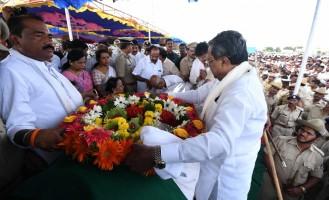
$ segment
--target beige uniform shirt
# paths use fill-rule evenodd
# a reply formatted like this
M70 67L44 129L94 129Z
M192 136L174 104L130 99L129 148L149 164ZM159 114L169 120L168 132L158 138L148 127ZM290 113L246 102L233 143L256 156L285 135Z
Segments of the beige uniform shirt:
M168 75L175 75L180 76L180 72L176 66L170 59L166 58L163 63L162 65L163 67L163 76Z
M271 119L273 126L272 133L273 137L280 136L291 136L294 131L296 124L296 120L301 118L302 112L303 112L301 108L297 107L296 108L295 110L291 111L288 106L289 105L282 105L276 107L271 115Z
M124 79L125 83L129 84L132 83L136 82L137 81L133 78L132 74L133 68L136 66L133 66L133 61L129 55L125 55L124 53L120 53L116 60L116 62L115 67L116 65L116 70L117 76Z
M325 104L321 102L318 102L320 103L309 105L311 106L305 107L305 112L303 118L306 118L307 120L314 119L325 119L328 115L328 114L323 112L323 107L324 109Z
M135 66L134 67L134 62L130 56L125 54L121 52L118 56L115 63L116 70L117 76L118 77L123 79L127 88L132 91L136 90L136 85L137 83L135 79L132 74L132 72Z
M272 149L277 171L278 177L282 184L293 186L298 186L306 182L310 176L321 178L323 174L323 152L319 149L313 145L308 149L302 152L299 149L297 145L297 141L296 137L285 136L281 136L274 139L274 143L275 143L277 147L279 152L286 163L287 167L285 169L281 164L281 162L277 154L274 149Z
M194 59L190 58L192 57L187 56L183 58L180 63L180 72L184 80L184 81L188 81L189 79L190 73Z
M278 102L278 100L276 96L276 95L272 97L269 97L267 94L265 97L268 108L268 113L271 114L274 110Z

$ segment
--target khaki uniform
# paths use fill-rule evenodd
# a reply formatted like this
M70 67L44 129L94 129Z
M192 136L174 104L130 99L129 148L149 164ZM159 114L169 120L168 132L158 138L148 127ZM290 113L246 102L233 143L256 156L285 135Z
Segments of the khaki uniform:
M308 119L306 120L313 119L322 119L324 120L327 116L328 118L328 114L323 112L323 107L324 109L325 105L323 102L318 102L320 103L313 104L309 106L305 107L304 113L303 114L303 118Z
M265 97L268 109L268 114L271 114L274 110L278 102L278 100L276 96L276 95L272 97L269 97L267 94Z
M285 169L282 165L278 155L275 151L273 147L272 148L273 155L279 180L283 185L296 187L303 184L307 181L310 176L320 178L322 178L323 174L323 152L315 146L313 145L308 149L302 152L299 149L297 145L297 141L296 137L286 136L281 136L274 139L274 143L275 143L277 147L279 152L286 163L287 167ZM276 195L274 187L268 173L265 173L261 193L261 200L269 200L276 199ZM288 195L283 192L283 198L286 200L301 199L288 196Z
M296 122L296 120L301 118L301 115L303 111L303 110L297 106L295 110L291 111L288 106L289 105L282 105L277 107L276 107L272 114L271 115L271 119L273 126L272 131L272 135L273 137L282 136L291 136L295 130Z
M180 76L180 72L178 68L176 66L170 59L166 58L164 62L162 64L163 68L163 72L162 76L169 75L175 75Z
M289 90L284 88L284 89L279 90L277 94L276 95L277 99L281 99L281 97L286 96L288 95L289 97Z
M180 63L180 71L182 78L183 76L184 81L188 81L189 79L190 73L194 59L190 58L192 57L187 56L183 58Z
M266 92L270 91L269 90L272 86L273 81L270 82L267 80L263 82L264 87L264 91Z
M132 74L132 72L135 66L133 64L135 63L129 55L126 55L122 52L121 51L117 58L115 64L116 69L117 77L122 78L128 91L128 92L132 92L137 91L137 83L135 79Z

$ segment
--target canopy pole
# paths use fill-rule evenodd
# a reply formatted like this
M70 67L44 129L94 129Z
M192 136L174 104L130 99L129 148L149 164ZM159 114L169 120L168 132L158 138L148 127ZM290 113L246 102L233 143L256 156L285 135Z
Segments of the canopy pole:
M320 5L321 0L317 0L317 2L315 10L313 19L311 28L306 45L301 66L299 73L294 90L293 94L297 95L303 78L309 54L310 54L310 47L312 43L314 34L314 31L318 16L319 5Z
M151 44L151 33L150 24L148 27L148 39Z
M65 8L65 13L67 25L69 37L70 42L71 41L73 41L73 37L71 25L70 18L70 14L68 8Z

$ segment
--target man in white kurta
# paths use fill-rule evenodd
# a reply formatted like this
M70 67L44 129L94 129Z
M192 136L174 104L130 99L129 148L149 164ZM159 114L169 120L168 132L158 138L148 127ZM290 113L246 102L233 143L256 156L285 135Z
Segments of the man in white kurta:
M195 193L196 200L246 200L257 155L260 148L260 140L267 117L267 108L262 86L257 76L256 70L247 63L248 57L245 41L239 32L231 31L224 31L216 36L210 43L208 57L210 66L214 75L217 79L206 84L195 90L188 91L184 93L175 93L174 96L182 99L188 102L197 104L204 103L206 124L208 129L207 132L196 137L187 139L181 142L162 145L158 147L151 147L140 145L134 145L132 151L128 156L126 162L133 170L138 171L151 166L156 167L161 167L163 163L168 164L179 163L183 162L187 163L200 162L200 174ZM219 96L213 95L219 92ZM160 157L158 152L160 148Z
M152 49L149 56L145 56L142 60L140 60L136 67L134 69L132 73L137 79L137 91L139 92L143 92L147 90L147 84L146 82L150 79L152 75L156 75L161 77L163 73L163 69L162 64L159 58L159 49L157 48L153 48L155 49Z
M58 154L54 152L54 148L60 138L61 130L57 129L64 117L75 110L83 103L81 95L70 82L70 81L58 72L51 66L47 66L45 61L51 58L53 50L51 38L44 22L37 18L33 17L25 17L23 16L19 19L12 19L21 21L24 27L20 37L17 33L12 34L19 42L14 42L14 49L10 50L10 55L1 63L0 70L0 89L1 93L0 100L0 114L6 124L7 133L11 141L18 146L25 148L31 148L48 163L52 162ZM36 128L42 129L36 138L37 144L32 148L29 143L30 140L25 141ZM16 136L25 131L20 139ZM32 32L38 32L38 37L34 36ZM9 27L15 26L13 21Z

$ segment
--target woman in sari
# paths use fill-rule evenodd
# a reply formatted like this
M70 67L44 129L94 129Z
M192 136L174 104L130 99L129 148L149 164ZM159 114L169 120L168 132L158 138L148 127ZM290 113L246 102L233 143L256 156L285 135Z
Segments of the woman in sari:
M100 95L101 96L105 96L105 92L104 88L106 83L109 79L111 77L116 77L116 73L113 67L110 66L110 54L107 50L103 49L96 51L96 59L97 63L95 64L93 69L92 72L92 77L95 88Z

